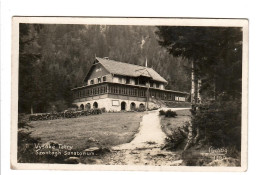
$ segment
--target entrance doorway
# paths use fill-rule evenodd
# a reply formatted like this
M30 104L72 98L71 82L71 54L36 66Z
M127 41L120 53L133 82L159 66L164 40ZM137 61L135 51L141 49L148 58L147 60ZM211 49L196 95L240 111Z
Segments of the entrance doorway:
M145 110L145 106L142 102L139 106L139 107L141 110Z
M93 108L98 108L98 103L96 102L93 103Z
M90 102L89 104L88 102L85 106L86 111L87 110L90 110L91 108Z
M126 102L122 101L124 102L121 102L121 110L126 110Z
M84 105L82 103L80 106L81 111L82 110L84 110Z
M136 105L133 101L130 106L131 111L134 111L136 109Z

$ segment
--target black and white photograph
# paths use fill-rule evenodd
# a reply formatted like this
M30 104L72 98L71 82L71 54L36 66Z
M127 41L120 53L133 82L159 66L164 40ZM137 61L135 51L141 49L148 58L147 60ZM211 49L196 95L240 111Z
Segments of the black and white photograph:
M170 171L199 168L211 171L244 171L247 167L247 107L248 21L244 19L189 19L167 18L82 18L56 17L13 17L12 52L12 126L11 165L13 169L124 170L166 170Z

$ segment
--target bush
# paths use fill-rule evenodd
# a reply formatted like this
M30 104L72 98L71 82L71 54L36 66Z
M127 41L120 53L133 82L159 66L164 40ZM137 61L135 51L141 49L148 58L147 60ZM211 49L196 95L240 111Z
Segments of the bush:
M141 107L135 109L137 110L135 111L140 112L144 112L145 110L145 108Z
M165 114L165 117L174 118L178 115L177 114L175 111L167 110Z
M173 131L172 132L166 139L166 143L165 148L169 149L167 150L171 150L175 151L177 149L183 149L185 145L188 133L188 125L190 125L186 122L182 127L179 127Z
M101 112L104 113L106 112L106 109L105 108L101 108Z
M29 120L31 121L46 120L51 120L63 118L74 118L82 116L93 115L101 114L106 111L105 108L100 108L102 109L97 108L96 109L84 110L66 110L63 112L48 113L32 114L29 116ZM22 118L21 116L20 118Z
M164 110L160 110L159 113L159 115L165 115L166 112Z
M167 117L172 118L170 117L175 118L177 115L178 114L174 111L169 110L165 111L164 110L160 110L159 113L159 115L165 115L165 117Z

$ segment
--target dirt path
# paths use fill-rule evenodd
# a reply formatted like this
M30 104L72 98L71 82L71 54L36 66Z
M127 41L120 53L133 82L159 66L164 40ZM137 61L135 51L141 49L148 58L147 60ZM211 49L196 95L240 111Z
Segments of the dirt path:
M106 164L119 165L164 165L175 166L181 164L180 156L176 151L176 153L168 151L162 150L161 149L165 143L166 134L162 131L160 121L159 114L159 110L156 111L151 111L147 114L143 116L142 122L140 124L140 128L134 139L129 143L123 144L112 148L112 153L107 155L103 158L102 162ZM172 108L173 111L186 109L188 108ZM165 108L166 110L170 108Z

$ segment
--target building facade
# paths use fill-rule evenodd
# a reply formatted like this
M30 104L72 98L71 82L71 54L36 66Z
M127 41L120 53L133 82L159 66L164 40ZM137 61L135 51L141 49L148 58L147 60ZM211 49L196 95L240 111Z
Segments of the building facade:
M159 107L166 101L186 101L188 93L170 90L166 90L167 81L151 68L116 61L103 58L96 58L90 70L84 79L83 86L72 89L74 101L73 103L83 110L94 108L104 108L108 111L134 110L138 108L146 109L148 108Z

